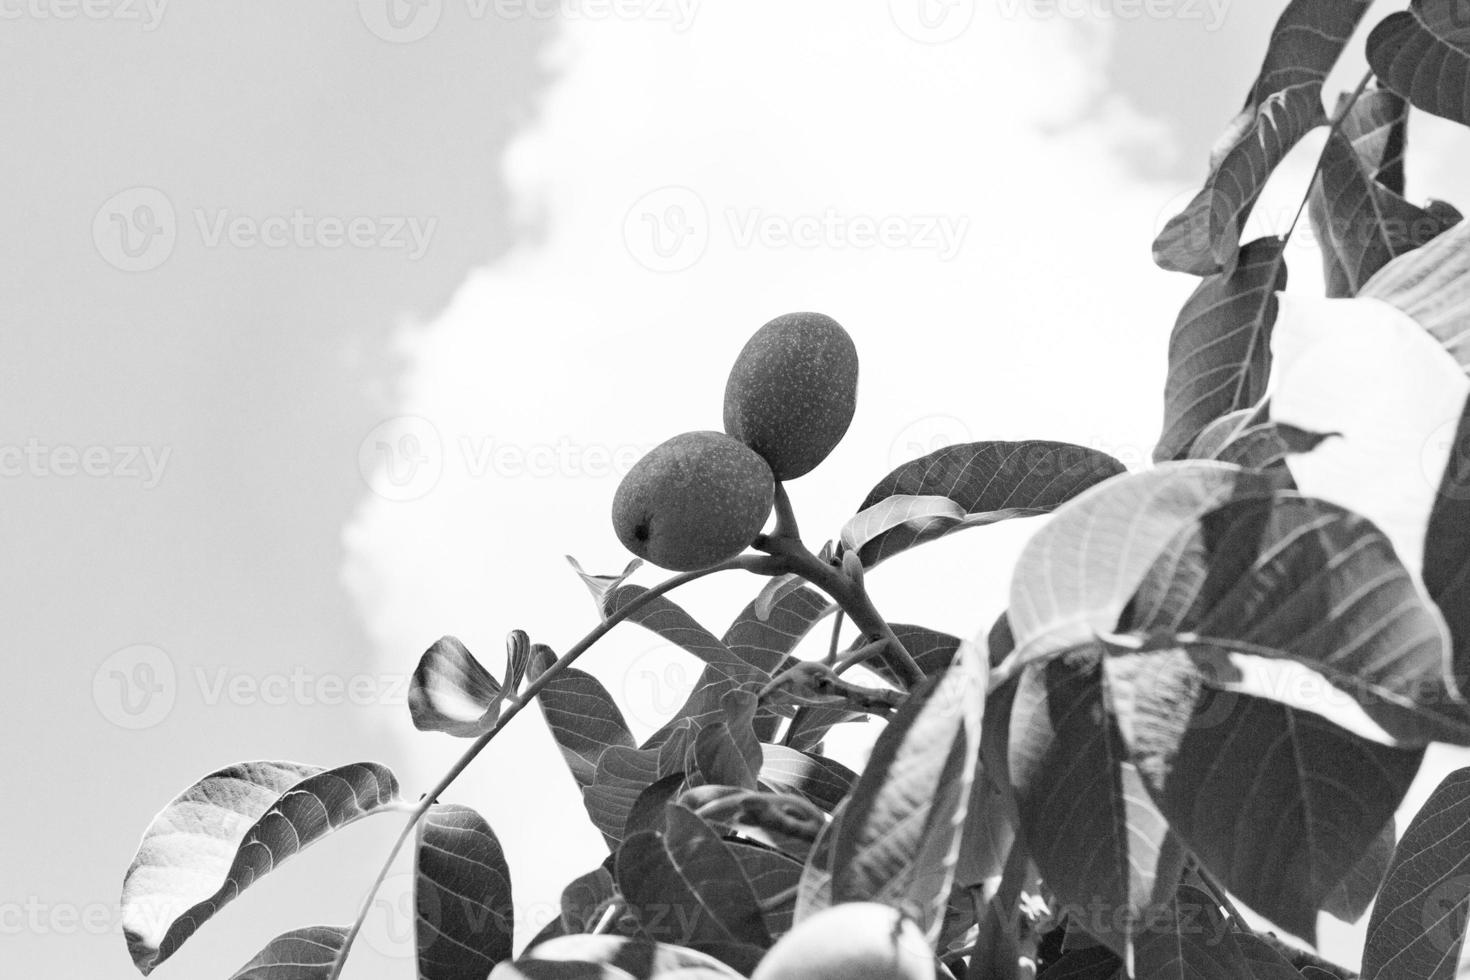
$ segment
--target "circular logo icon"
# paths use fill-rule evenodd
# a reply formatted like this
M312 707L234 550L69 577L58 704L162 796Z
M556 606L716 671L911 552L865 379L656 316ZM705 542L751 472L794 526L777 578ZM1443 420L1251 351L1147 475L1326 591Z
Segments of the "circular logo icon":
M894 468L946 447L973 441L973 436L968 426L963 420L951 415L929 415L911 422L896 434L889 448L888 461L890 467Z
M1470 499L1470 485L1458 481L1444 482L1444 476L1448 472L1456 476L1470 473L1470 431L1461 434L1459 418L1445 422L1436 428L1426 440L1421 451L1421 467L1426 482L1442 495L1455 500Z
M637 262L651 271L662 273L680 272L689 269L699 261L708 246L711 232L708 211L703 200L698 194L686 187L670 186L650 192L638 200L627 213L624 223L624 240L629 252Z
M622 697L617 699L634 734L640 741L659 729L679 711L695 687L702 668L692 656L671 643L647 649L638 654L622 673Z
M1446 952L1458 948L1463 937L1463 916L1456 913L1470 891L1470 875L1457 875L1439 884L1425 896L1421 917L1424 938L1435 948Z
M102 716L118 727L130 730L148 729L162 722L171 712L177 700L178 687L175 665L166 652L153 645L134 645L115 651L98 666L93 677L93 700Z
M133 187L116 194L100 207L94 217L92 232L94 244L102 258L117 269L127 272L144 272L158 268L170 257L177 239L177 220L173 205L164 193L152 187Z
M415 889L415 875L410 872L401 872L384 880L374 897L362 930L363 936L374 951L385 957L396 959L410 958L416 955L416 940L417 920L420 914L424 914L430 927L437 928L440 923L436 901L437 891L431 888L423 891L426 909L418 910Z
M440 20L443 10L443 0L359 0L358 5L361 18L366 27L376 36L385 41L396 44L412 43L422 39L434 31Z
M427 420L416 416L400 416L382 422L363 439L358 452L359 469L369 488L380 497L397 502L412 501L423 497L435 488L443 472L443 445L437 428Z
M905 35L918 42L929 44L940 44L954 40L966 32L973 22L976 11L976 0L889 0L890 13L895 24Z

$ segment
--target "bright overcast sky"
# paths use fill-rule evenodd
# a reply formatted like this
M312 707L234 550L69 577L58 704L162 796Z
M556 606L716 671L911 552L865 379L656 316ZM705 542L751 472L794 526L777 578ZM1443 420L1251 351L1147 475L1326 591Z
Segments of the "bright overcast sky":
M863 363L858 411L848 438L824 466L791 486L805 534L819 544L893 465L950 441L1037 438L1077 441L1143 466L1158 430L1168 328L1193 281L1154 269L1148 243L1201 177L1209 144L1244 96L1278 4L1180 4L1177 18L1035 17L1032 3L910 0L631 2L643 17L579 16L557 25L491 0L433 0L420 20L389 22L375 0L343 12L276 1L229 9L165 8L156 24L21 17L0 23L0 60L9 82L0 122L15 139L0 197L31 233L8 241L0 336L0 443L151 448L169 454L157 481L41 477L0 483L8 657L23 673L1 730L8 780L37 798L0 819L0 907L45 920L0 935L0 973L135 976L108 916L136 839L157 807L199 775L236 759L387 760L414 798L462 744L412 731L395 686L437 635L457 633L494 668L512 627L563 650L594 622L593 604L562 556L604 573L626 563L607 518L618 477L638 452L685 429L717 428L729 362L752 331L782 311L822 310L852 331ZM507 843L526 940L553 906L562 884L603 857L564 766L534 713L517 722L449 796L482 809ZM157 975L198 976L236 967L283 929L350 918L362 889L394 829L387 819L343 833L244 897ZM871 583L888 616L972 636L1002 609L1011 557L1035 525L1020 522L932 544L884 566ZM694 667L649 634L627 626L587 658L644 732L674 709ZM158 191L179 219L173 253L139 273L101 244L114 194ZM140 728L110 697L116 655L139 645L172 673L164 709ZM329 248L289 231L279 247L221 232L231 219L287 230L295 213L372 221L375 244ZM249 687L305 671L309 677L366 678L373 704L270 703ZM717 633L760 583L728 577L692 590L689 608ZM411 969L385 918L355 955L348 977L403 977ZM1302 192L1300 166L1288 167L1262 210L1279 232ZM1420 169L1409 195L1448 194L1449 176ZM56 924L67 910L101 909L101 927Z

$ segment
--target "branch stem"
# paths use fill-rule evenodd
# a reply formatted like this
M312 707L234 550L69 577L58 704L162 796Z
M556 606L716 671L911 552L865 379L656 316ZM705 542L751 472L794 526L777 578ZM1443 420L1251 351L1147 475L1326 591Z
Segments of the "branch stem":
M1327 137L1329 143L1340 131L1347 117L1374 77L1374 73L1370 70L1364 74L1351 94L1331 120ZM1303 213L1307 207L1326 158L1327 146L1324 145L1323 152L1319 155L1306 191L1291 224L1282 239L1283 251L1293 234Z
M707 575L760 563L763 559L741 556L707 568L678 574L652 587L609 614L524 690L517 701L511 702L492 729L476 739L440 779L411 809L409 817L366 895L328 980L337 980L353 943L365 923L376 894L386 879L396 858L422 818L443 793L498 734L557 677L617 625L654 600L673 590Z

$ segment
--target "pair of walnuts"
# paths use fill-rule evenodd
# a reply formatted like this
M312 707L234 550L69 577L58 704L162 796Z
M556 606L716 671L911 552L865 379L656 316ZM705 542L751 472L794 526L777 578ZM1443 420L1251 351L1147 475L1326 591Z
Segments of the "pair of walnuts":
M734 363L724 392L724 432L694 431L675 436L651 450L626 474L615 495L611 516L617 536L630 551L653 564L674 571L691 571L709 567L741 553L762 530L773 508L775 481L790 481L811 471L828 456L847 431L855 410L858 373L857 351L851 337L834 319L818 313L790 313L768 322L749 339Z

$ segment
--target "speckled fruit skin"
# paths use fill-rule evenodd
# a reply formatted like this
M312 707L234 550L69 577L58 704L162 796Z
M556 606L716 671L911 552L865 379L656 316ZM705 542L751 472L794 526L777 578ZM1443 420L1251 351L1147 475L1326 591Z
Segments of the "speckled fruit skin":
M837 904L806 919L779 940L759 963L751 980L936 980L933 954L919 926L889 906L866 902Z
M700 431L677 435L651 450L626 474L615 494L612 511L613 526L620 541L635 555L673 572L703 569L741 553L761 531L773 507L774 481L770 468L760 456L744 444L720 432Z
M776 480L793 480L811 471L828 456L846 432L854 415L858 378L858 355L851 337L839 323L823 314L805 312L782 315L764 325L751 337L735 361L725 389L723 418L726 432L750 446L769 462Z

